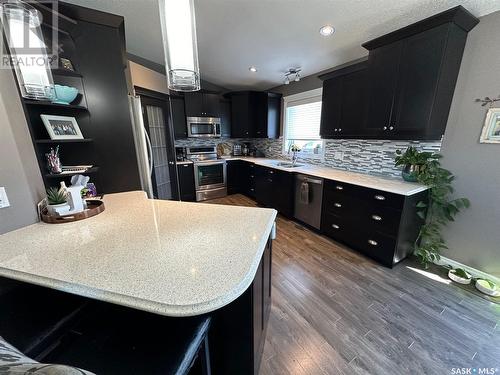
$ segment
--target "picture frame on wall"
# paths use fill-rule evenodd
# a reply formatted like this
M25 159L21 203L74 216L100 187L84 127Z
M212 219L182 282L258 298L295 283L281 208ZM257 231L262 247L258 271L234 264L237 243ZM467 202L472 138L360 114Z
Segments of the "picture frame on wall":
M40 116L46 128L51 140L67 140L84 139L83 135L78 125L76 118L67 116L49 115L45 114L41 114Z
M480 138L480 143L500 143L500 108L490 108L487 113L485 121L482 132Z

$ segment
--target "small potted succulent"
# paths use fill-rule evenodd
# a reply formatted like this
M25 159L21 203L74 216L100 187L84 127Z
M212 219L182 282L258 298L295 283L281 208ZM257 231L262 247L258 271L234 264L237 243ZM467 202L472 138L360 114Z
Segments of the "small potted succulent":
M450 269L448 273L448 277L455 282L466 285L471 283L472 279L472 275L465 270L461 268L456 268L454 269Z
M411 182L415 182L418 180L418 176L422 169L430 159L439 159L441 155L428 152L420 152L414 147L410 146L403 152L400 150L396 150L395 166L403 166L402 172L402 176L405 181Z
M67 193L62 189L52 187L47 189L47 210L49 214L57 216L69 210L70 206L67 202Z
M500 287L492 281L491 280L483 279L477 279L475 285L476 288L481 292L487 295L491 296L496 297L500 296Z

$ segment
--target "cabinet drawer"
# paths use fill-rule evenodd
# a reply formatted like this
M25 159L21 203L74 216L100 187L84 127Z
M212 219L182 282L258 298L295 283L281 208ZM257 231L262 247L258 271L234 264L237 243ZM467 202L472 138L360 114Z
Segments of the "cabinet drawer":
M345 183L332 180L326 180L325 187L326 194L336 194L340 196L347 196L362 199L375 205L383 207L392 207L396 209L402 210L403 208L405 197L404 195L396 194L378 190Z
M372 231L367 232L362 232L358 233L354 241L353 246L354 246L367 255L379 261L385 265L392 267L396 244L396 240L394 237L388 236L378 232Z
M352 243L353 233L354 233L353 226L350 221L342 217L329 213L323 213L321 224L321 229L323 233L336 240L348 243Z
M388 207L377 207L373 205L366 205L363 209L364 211L361 218L366 225L367 229L371 230L375 230L391 236L397 236L399 228L401 216L402 212L398 210Z

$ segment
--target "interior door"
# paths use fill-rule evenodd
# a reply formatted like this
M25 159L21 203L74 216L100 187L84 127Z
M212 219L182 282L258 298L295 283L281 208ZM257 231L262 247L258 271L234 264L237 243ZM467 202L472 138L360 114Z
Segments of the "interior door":
M179 200L179 193L177 173L175 159L175 152L172 120L170 114L168 98L162 99L139 94L141 98L141 102L143 113L144 123L151 142L152 149L153 167L152 179L153 183L153 192L155 199L174 200Z

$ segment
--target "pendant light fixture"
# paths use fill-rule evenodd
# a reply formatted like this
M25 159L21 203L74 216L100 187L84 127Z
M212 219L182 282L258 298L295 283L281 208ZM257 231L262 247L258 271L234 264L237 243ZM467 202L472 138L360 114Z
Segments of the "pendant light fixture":
M195 13L193 0L160 0L160 15L167 74L168 88L175 91L195 91L200 90L200 77L198 59Z
M50 68L50 59L47 52L41 28L41 16L35 8L24 2L16 0L3 1L5 2L0 1L0 23L2 27L8 47L8 55L3 56L2 68L6 66L8 60L9 67L14 69L21 91L21 95L26 98L41 100L48 100L52 99L54 86L52 74ZM7 52L4 48L2 53Z

